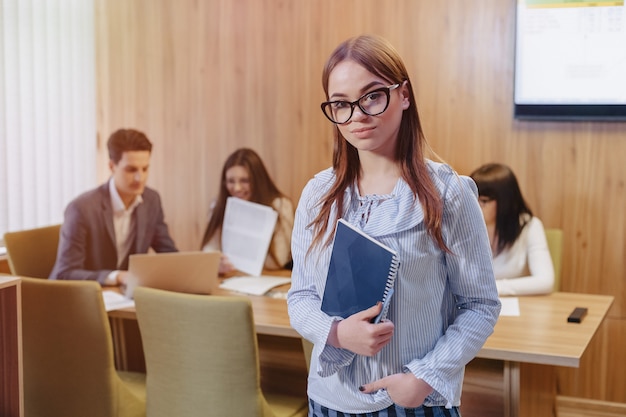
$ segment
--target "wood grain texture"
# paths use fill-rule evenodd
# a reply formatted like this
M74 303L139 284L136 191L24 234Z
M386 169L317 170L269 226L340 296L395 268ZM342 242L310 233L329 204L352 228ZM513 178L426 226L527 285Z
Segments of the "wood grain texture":
M517 362L577 368L587 353L589 345L600 339L597 334L614 299L610 296L556 292L548 295L519 297L520 316L500 316L492 334L487 340L477 356L481 358L498 359ZM580 323L568 323L567 318L576 307L581 305L588 308L588 313Z
M546 226L564 230L562 291L615 295L616 299L607 320L577 370L557 368L559 394L626 403L626 362L623 358L626 310L626 222L623 210L626 205L626 123L614 123L517 121L512 118L515 1L483 0L468 2L399 0L389 4L371 0L301 2L240 0L96 0L98 97L99 179L107 178L105 140L112 131L123 126L144 130L154 143L150 183L163 197L166 219L180 249L198 249L209 206L217 191L221 165L228 154L241 145L258 150L280 188L297 202L302 188L313 174L331 164L331 128L318 107L324 99L320 81L324 60L336 45L347 37L369 31L388 37L404 58L412 79L426 135L433 149L460 173L465 174L484 162L501 161L514 168L529 204Z
M613 403L604 401L590 400L564 396L559 396L557 399L557 417L587 417L591 416L596 417L623 417L626 413L626 404Z

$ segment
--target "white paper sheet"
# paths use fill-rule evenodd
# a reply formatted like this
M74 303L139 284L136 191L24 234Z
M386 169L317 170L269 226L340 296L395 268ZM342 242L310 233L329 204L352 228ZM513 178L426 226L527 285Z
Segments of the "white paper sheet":
M501 297L500 300L502 304L501 313L500 311L500 316L520 316L519 301L518 297Z
M106 312L110 311L115 310L132 307L136 306L135 305L134 300L130 299L119 293L114 291L108 290L104 290L102 293Z
M263 268L278 216L277 212L270 207L263 205L246 201L235 197L228 197L222 227L222 252L226 255L237 270L255 276L259 276Z

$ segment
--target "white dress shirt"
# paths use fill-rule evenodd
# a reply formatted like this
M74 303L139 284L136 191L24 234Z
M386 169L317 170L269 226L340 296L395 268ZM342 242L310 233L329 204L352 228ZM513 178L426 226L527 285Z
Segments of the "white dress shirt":
M109 188L113 213L113 220L116 243L118 269L121 264L129 252L134 241L136 232L135 221L133 217L133 212L136 207L143 202L141 195L137 195L131 205L127 209L125 206L115 186L113 178L109 179ZM106 284L114 286L117 282L117 276L120 270L114 270L107 276Z

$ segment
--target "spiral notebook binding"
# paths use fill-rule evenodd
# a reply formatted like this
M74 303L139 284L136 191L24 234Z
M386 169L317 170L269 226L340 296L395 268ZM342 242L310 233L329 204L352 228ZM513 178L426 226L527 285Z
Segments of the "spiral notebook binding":
M394 291L394 286L399 266L399 261L397 257L398 256L394 256L390 267L383 296L383 308L379 316L377 317L376 322L379 322L387 318L390 301Z

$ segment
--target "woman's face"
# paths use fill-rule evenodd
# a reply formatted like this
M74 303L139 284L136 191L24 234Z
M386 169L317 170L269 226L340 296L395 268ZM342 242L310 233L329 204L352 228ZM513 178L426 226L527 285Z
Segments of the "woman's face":
M352 116L347 123L337 125L342 135L351 144L360 151L369 151L393 157L395 153L395 146L401 122L403 111L409 107L408 90L405 82L397 88L390 91L389 105L383 113L373 116L365 114L359 107L355 106ZM389 82L371 73L359 64L348 59L338 64L329 75L328 86L329 101L344 100L350 102L357 100L367 93L380 88L389 86Z
M225 179L226 187L230 195L245 200L249 200L251 197L251 189L249 173L245 167L241 166L234 166L226 170Z
M484 219L487 226L495 225L496 221L497 205L497 200L493 199L483 196L479 196L479 204L482 210Z

